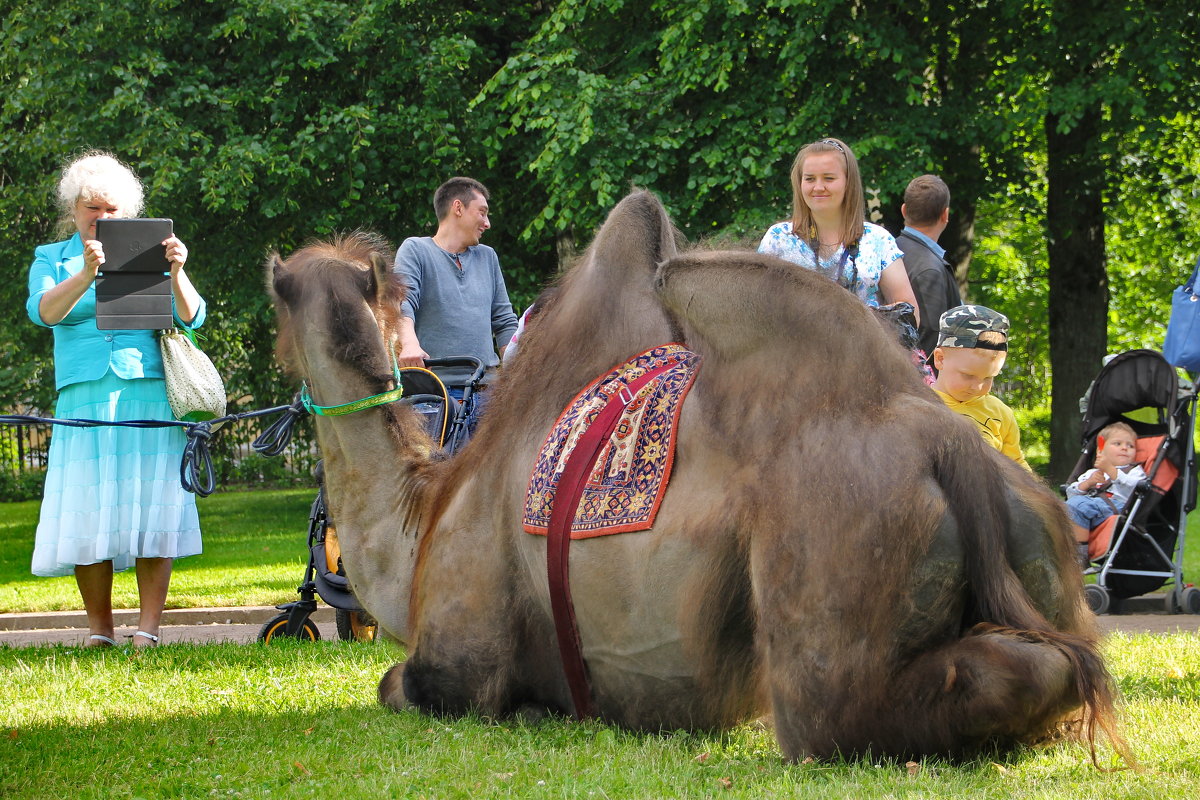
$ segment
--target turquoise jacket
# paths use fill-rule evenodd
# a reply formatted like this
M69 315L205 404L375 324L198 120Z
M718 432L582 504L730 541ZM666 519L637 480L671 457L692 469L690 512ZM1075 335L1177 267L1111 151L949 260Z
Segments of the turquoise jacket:
M156 333L148 330L98 330L95 317L96 300L94 283L62 321L52 326L45 324L40 315L39 306L44 293L78 272L83 266L83 243L78 233L67 240L37 247L28 280L29 297L26 304L27 315L35 324L52 328L54 336L54 359L56 388L60 390L67 385L102 378L109 370L122 379L162 378L164 374ZM203 324L208 309L202 297L195 319L188 326L175 314L176 322L183 327L197 328Z

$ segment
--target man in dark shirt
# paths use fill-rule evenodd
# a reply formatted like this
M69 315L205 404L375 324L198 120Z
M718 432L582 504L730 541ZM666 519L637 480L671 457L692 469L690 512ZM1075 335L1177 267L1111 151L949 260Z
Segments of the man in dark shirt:
M905 227L895 241L904 254L903 261L919 308L918 347L930 355L937 344L939 320L944 311L962 304L953 268L945 259L945 250L936 242L948 224L950 193L944 181L935 175L923 175L912 179L905 191L901 212L905 221Z

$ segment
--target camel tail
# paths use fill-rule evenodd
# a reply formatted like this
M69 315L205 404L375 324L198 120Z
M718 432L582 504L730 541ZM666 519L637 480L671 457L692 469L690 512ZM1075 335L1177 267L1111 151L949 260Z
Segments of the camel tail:
M1131 768L1138 765L1126 741L1119 733L1115 720L1115 686L1092 636L1056 630L1040 612L1008 561L1006 544L1012 522L1007 492L981 490L985 487L1004 485L1008 482L999 466L981 453L985 443L958 441L948 436L938 448L935 460L936 477L961 534L975 626L971 633L1002 632L1035 643L1042 643L1062 653L1072 667L1075 698L1064 698L1064 713L1067 705L1081 707L1081 713L1062 719L1060 728L1087 743L1093 762L1097 767L1095 743L1097 732L1102 731L1115 750Z

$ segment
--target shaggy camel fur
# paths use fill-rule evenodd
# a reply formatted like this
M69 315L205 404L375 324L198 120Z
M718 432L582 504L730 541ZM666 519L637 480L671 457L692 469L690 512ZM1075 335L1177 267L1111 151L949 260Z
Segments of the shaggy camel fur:
M401 405L316 421L332 517L338 520L345 566L362 603L390 635L409 644L409 661L390 670L380 683L380 701L398 708L410 702L429 712L502 714L528 704L569 712L572 703L556 648L546 578L545 539L522 533L521 512L527 481L542 442L566 402L596 376L649 347L678 339L704 359L681 416L674 473L652 530L576 541L572 546L572 592L595 705L601 718L636 730L724 728L770 710L784 756L969 754L983 747L1047 739L1079 720L1111 730L1111 689L1071 555L1069 526L1053 493L990 449L923 385L906 355L857 299L820 277L756 253L679 254L677 235L657 198L637 191L616 207L581 261L561 281L557 295L523 337L520 352L499 381L475 438L453 460L436 460L414 414ZM390 355L400 294L379 241L356 235L269 262L283 361L307 380L318 403L336 404L379 392L391 385Z

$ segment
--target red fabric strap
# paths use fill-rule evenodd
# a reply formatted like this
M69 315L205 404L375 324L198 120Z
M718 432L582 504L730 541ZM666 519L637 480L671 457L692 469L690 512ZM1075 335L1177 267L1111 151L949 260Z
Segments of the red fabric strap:
M582 654L580 638L569 587L569 564L570 528L592 467L615 429L624 410L645 385L676 365L665 364L643 374L612 396L589 427L580 437L562 470L547 530L547 569L553 617L560 656L571 694L576 718L583 719L594 715L590 685Z

